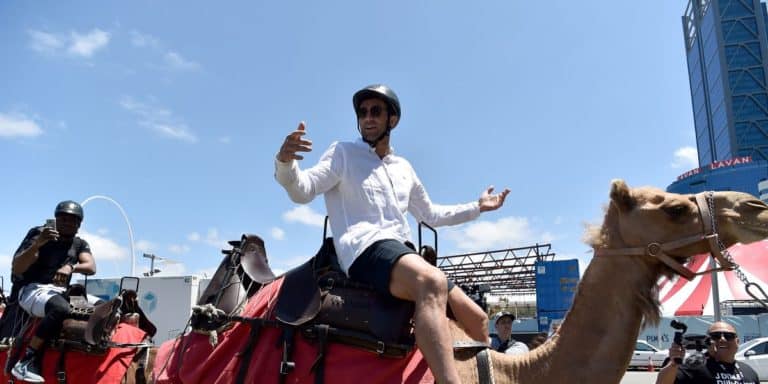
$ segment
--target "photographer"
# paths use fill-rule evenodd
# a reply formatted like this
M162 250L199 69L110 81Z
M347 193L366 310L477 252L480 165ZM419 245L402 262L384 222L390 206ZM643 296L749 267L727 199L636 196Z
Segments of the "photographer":
M752 368L745 364L740 364L734 360L737 351L739 342L735 328L730 324L723 322L716 322L708 328L708 352L703 362L688 362L679 365L675 360L684 358L686 352L680 344L673 343L669 351L669 361L660 371L657 377L656 384L683 384L687 383L700 384L721 383L736 384L759 383L758 376Z

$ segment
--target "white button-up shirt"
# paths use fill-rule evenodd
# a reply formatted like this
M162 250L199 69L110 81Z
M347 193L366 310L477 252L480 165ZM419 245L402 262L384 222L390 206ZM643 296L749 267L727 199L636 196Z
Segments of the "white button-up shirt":
M382 160L368 144L359 139L354 142L334 142L316 165L306 170L300 170L295 160L285 163L276 160L276 179L287 191L292 201L303 204L311 201L319 194L323 193L340 266L347 271L355 259L369 246L378 240L393 239L403 242L410 239L411 231L405 214L410 211L418 221L422 221L432 226L454 225L477 218L480 214L478 201L456 205L441 205L433 204L409 162L403 158L394 155L392 150Z

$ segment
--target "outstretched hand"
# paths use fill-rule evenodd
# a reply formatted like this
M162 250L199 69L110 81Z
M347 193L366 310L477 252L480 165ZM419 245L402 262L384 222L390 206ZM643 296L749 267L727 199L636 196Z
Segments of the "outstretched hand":
M507 195L509 194L510 190L506 188L501 192L497 194L492 194L494 190L494 186L489 186L481 195L478 201L479 203L479 207L481 212L495 210L501 207L503 204Z
M302 138L306 133L305 128L305 124L303 121L298 124L298 128L286 137L277 155L278 160L285 163L294 160L302 160L303 156L297 154L297 152L311 152L312 141Z

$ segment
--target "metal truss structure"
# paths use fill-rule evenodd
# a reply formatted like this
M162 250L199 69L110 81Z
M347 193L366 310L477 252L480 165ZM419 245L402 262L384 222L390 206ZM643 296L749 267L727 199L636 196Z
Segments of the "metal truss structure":
M483 252L444 256L437 259L437 266L447 274L448 278L460 286L470 287L494 295L512 296L525 295L535 295L536 291L535 276L535 261L552 261L555 255L551 250L551 244L537 244L532 246Z

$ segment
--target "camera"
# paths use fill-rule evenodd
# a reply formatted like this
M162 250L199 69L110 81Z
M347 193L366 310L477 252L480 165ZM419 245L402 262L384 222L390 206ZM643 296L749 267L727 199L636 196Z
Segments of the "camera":
M688 328L686 324L673 319L669 325L677 331L674 334L674 343L683 346L683 336ZM675 358L675 363L679 364L683 363L681 358Z
M47 219L45 223L44 227L54 229L56 229L56 220L55 218L53 219Z
M475 284L471 285L465 284L461 284L460 287L465 293L471 299L486 312L488 310L488 306L485 295L491 291L491 287L487 284Z

